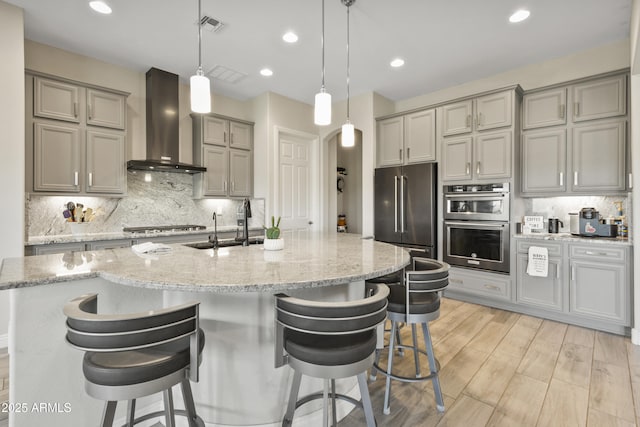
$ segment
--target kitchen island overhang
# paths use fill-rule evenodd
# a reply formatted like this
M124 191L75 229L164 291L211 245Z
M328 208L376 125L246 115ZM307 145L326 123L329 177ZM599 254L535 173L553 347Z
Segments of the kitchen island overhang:
M171 253L138 256L129 249L60 254L5 260L0 271L0 288L11 289L10 351L11 355L11 400L35 403L70 403L70 412L50 413L33 412L9 414L20 425L88 425L95 422L103 404L85 395L81 367L81 354L64 343L65 328L62 307L69 299L87 292L99 292L99 311L122 312L164 307L192 300L201 301L201 323L207 334L200 383L194 385L194 394L200 415L209 423L219 425L274 425L280 423L286 402L290 368L274 369L274 293L283 292L311 299L341 300L361 297L366 279L400 270L409 263L409 255L404 249L347 234L287 233L284 251L268 252L258 245L204 251L173 244ZM356 383L348 379L337 386L350 391ZM310 381L305 385L308 391L320 389L318 382ZM140 402L139 407L158 405L157 399Z

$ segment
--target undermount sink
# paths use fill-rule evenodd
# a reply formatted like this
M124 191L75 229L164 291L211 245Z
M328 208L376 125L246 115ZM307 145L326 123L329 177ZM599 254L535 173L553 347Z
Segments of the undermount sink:
M212 249L214 246L213 242L205 241L203 242L187 243L183 245L197 249ZM244 245L242 241L234 240L222 240L218 242L218 247L223 247L240 246ZM263 238L249 238L249 245L259 244L263 244Z

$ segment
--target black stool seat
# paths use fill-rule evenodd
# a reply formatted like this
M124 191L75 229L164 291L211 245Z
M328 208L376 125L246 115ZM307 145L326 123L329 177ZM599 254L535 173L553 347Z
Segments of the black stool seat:
M315 336L291 330L286 330L284 347L288 354L300 360L317 365L331 366L351 364L359 361L365 359L375 351L376 345L376 337L375 330L352 335L333 335Z
M440 306L440 299L437 293L416 293L412 292L409 296L410 302L409 311L413 314L424 314L436 312ZM402 313L406 313L407 310L406 305L406 287L401 285L389 286L390 292L387 309L389 312Z
M83 361L83 372L87 380L95 384L111 386L131 385L151 381L186 368L190 365L189 337L185 337L178 341L172 342L153 348L148 348L115 352L86 352ZM199 354L201 354L205 342L204 333L200 328L199 333Z

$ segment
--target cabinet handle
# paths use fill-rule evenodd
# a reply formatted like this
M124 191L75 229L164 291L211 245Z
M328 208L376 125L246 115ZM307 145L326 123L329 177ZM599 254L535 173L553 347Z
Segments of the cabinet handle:
M564 176L563 172L560 172L559 175L559 185L562 186L564 185Z
M449 278L449 281L450 283L463 284L463 280L459 279L453 279Z
M574 186L578 186L578 171L574 171Z
M575 276L575 269L572 265L571 270L570 280L573 281Z
M400 161L404 160L403 159L403 151L404 150L400 149L399 150Z
M480 174L480 161L478 161L477 164L476 170L476 174Z
M609 254L605 252L601 252L585 251L585 254L588 255L606 256L609 256Z
M233 138L234 140L233 135L235 134L231 133L230 134L230 144L233 144Z
M471 125L471 116L469 113L466 118L466 122L465 122L467 127L470 127Z
M225 130L223 133L223 142L226 143L227 141L227 133Z
M470 173L470 162L467 162L466 165L466 175L469 175Z
M574 104L574 116L577 117L579 116L579 104L580 103L576 102Z
M92 118L92 108L91 104L88 104L88 119L91 120Z
M482 125L483 123L483 117L482 113L478 113L478 118L477 122L478 126Z
M91 172L88 174L88 178L89 184L88 184L90 187L93 186L93 174Z
M559 279L560 279L560 265L557 265L556 270L556 278Z
M411 158L410 157L410 147L407 147L407 159Z
M559 117L560 119L564 119L565 117L565 110L566 106L563 104L559 106Z
M495 285L488 284L484 284L484 288L491 290L500 290L500 287L499 287Z
M226 192L227 190L227 181L225 180L223 184L223 191Z
M629 189L631 189L633 188L633 184L632 173L629 173L628 176L628 185Z
M74 117L78 118L78 103L76 102L74 102L74 107L73 105L74 111Z
M78 184L79 176L77 171L75 171L74 174L74 185L77 186L78 186Z
M235 181L232 181L231 184L231 191L234 192L235 192Z

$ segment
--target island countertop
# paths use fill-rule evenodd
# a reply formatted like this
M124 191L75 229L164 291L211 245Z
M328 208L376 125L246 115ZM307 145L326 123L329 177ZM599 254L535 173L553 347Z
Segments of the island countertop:
M274 292L296 289L326 286L369 279L399 270L409 263L409 254L402 248L345 233L284 232L285 248L280 251L265 251L262 245L256 245L200 250L171 243L171 251L166 253L137 255L131 248L127 248L57 254L4 259L0 271L0 290L45 285L97 277L119 284L155 289L223 293L250 292Z

